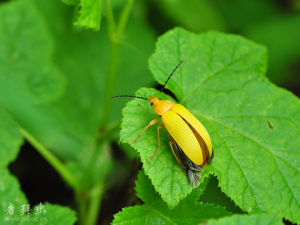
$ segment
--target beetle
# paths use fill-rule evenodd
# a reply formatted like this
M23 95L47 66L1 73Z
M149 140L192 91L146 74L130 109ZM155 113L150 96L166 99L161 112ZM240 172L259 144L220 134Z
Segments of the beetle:
M206 129L198 119L181 104L177 104L169 100L162 100L158 98L161 92L177 69L183 62L182 60L171 73L161 89L160 90L158 96L150 96L148 99L143 97L130 95L123 95L115 96L112 98L121 97L130 97L143 99L149 101L155 112L159 117L151 121L138 135L135 140L129 143L130 145L138 140L147 129L155 124L161 119L163 123L157 126L158 147L156 151L147 161L149 161L158 154L161 144L159 134L161 128L166 128L171 137L169 144L174 156L187 175L190 183L193 187L197 187L200 182L200 174L201 170L207 163L210 164L214 156L211 139Z

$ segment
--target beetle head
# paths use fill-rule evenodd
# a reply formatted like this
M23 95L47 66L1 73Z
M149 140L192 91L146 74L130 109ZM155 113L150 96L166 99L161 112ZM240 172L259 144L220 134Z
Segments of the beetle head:
M154 106L154 112L159 115L161 116L162 115L171 109L174 104L174 103L168 100L161 100L156 97L152 96L151 95L148 99L149 103L150 101L151 106Z
M151 106L152 106L159 102L161 100L156 97L152 96L151 95L148 99L149 103L150 101Z

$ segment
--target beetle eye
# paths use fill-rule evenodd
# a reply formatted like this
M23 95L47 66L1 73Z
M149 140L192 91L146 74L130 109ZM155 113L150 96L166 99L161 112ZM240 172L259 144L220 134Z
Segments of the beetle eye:
M151 106L153 106L153 102L152 101Z

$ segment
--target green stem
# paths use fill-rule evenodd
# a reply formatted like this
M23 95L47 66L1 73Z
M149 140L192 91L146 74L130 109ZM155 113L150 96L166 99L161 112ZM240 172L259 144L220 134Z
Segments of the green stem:
M114 42L115 37L114 36L115 31L116 27L115 21L113 13L110 2L110 0L106 0L104 1L107 11L107 16L108 28L110 40L112 42Z
M127 0L123 9L118 23L117 32L117 36L119 41L123 40L122 39L122 36L126 26L130 13L133 4L133 0Z
M78 206L78 220L79 224L82 224L83 225L85 221L84 221L86 217L87 200L84 198L83 197L80 192L76 192L75 194L75 198Z
M112 100L111 98L113 94L115 83L116 76L117 66L119 55L119 44L118 44L115 42L112 43L112 48L111 52L109 68L109 73L107 85L106 95L105 99L104 108L102 116L101 125L101 129L104 130L106 129L107 124L111 108Z
M86 216L86 220L85 225L92 225L96 224L99 210L101 201L101 197L104 191L104 187L99 181L93 188L89 194L90 198L89 208Z
M101 120L101 129L104 134L107 133L107 123L109 118L112 102L111 98L113 94L115 83L117 70L117 66L119 58L120 44L122 40L123 33L125 29L130 13L133 4L133 0L127 0L124 6L119 19L117 27L116 26L114 17L112 9L110 4L110 0L105 0L106 10L107 8L107 14L108 28L111 45L111 50L108 77L106 95L104 104L104 108ZM104 187L102 183L99 182L94 186L89 194L90 199L88 210L86 215L86 225L94 225L97 221L98 212L100 207L101 197L104 191Z
M114 89L119 55L120 44L122 39L123 33L127 23L132 6L134 0L127 0L123 9L121 13L120 20L119 18L117 29L116 28L113 13L110 4L110 0L104 0L107 8L108 17L107 18L110 35L111 47L111 51L109 67L109 71L107 85L106 95L104 104L104 108L101 120L101 130L105 131L110 113L112 101L111 97L112 97Z
M70 186L76 191L80 190L79 189L79 185L77 181L73 175L69 171L61 161L57 158L47 149L39 142L29 133L24 129L20 127L20 131L25 138L41 155L47 160L50 165L52 165L55 170L59 173L69 186Z

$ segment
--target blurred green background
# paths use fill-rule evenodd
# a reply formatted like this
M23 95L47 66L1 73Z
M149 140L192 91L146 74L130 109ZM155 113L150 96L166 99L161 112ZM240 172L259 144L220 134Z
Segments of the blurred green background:
M100 129L109 69L111 49L106 22L107 10L103 7L103 13L100 31L85 30L73 24L76 17L76 7L66 5L58 0L18 0L26 2L26 6L12 11L11 17L18 18L20 39L12 40L15 31L0 26L1 54L7 50L13 41L21 46L27 46L26 40L33 40L41 50L48 53L47 59L36 62L40 67L30 68L31 63L35 63L36 58L42 58L43 54L39 53L36 46L31 46L29 50L35 49L34 56L26 60L24 65L1 64L3 70L9 72L16 81L22 76L29 80L36 92L26 99L23 90L16 90L7 83L0 84L0 106L13 115L15 119L42 143L64 161L88 188L99 179L103 179L107 183L99 218L99 224L109 224L117 211L138 201L134 191L134 181L141 166L133 149L118 143L119 122L121 118L121 111L128 99L119 99L113 102L108 118L104 118L107 125L104 141L99 147L96 139L104 133ZM154 51L156 38L171 28L178 26L197 33L215 30L242 35L267 47L269 55L267 76L270 80L300 96L300 0L295 0L151 0L135 0L122 40L113 95L124 94L134 94L139 87L159 87L148 70L148 58ZM26 141L18 158L9 168L19 179L23 190L32 204L46 201L70 206L76 208L73 194L49 164ZM218 203L236 212L241 211L219 190L217 180L213 178L208 187L207 195L212 190L218 193L215 200L204 196L202 200ZM111 1L114 14L118 16L124 4L123 0ZM89 166L93 157L103 161L90 172ZM51 97L42 97L47 90L54 90L58 94ZM55 69L54 75L49 78L45 65ZM0 8L13 2L1 0ZM105 149L97 155L97 148ZM85 179L86 176L93 176L93 179ZM32 71L28 75L25 71ZM43 100L43 104L36 103ZM224 201L219 202L223 197Z

